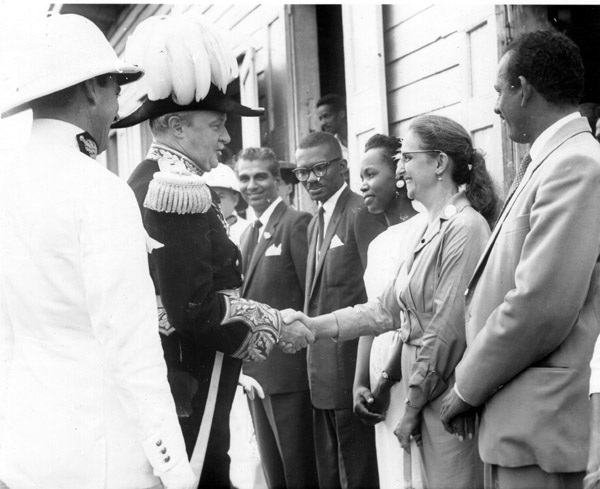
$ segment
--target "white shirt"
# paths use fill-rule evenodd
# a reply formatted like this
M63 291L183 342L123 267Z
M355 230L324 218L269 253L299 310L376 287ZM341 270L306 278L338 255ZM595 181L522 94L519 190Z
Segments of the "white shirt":
M348 185L344 182L340 189L333 194L328 200L321 205L324 211L323 217L324 221L324 234L327 234L327 229L337 202L340 198L341 194Z
M257 220L258 220L262 223L260 234L259 232L258 240L260 240L262 236L272 214L279 203L282 202L282 198L279 196L273 201Z
M534 162L538 159L543 148L548 141L565 125L571 121L581 117L580 112L574 112L560 119L544 130L532 144L529 153L533 162ZM525 175L527 175L533 171L533 165L529 165ZM523 181L525 181L525 177L524 175Z

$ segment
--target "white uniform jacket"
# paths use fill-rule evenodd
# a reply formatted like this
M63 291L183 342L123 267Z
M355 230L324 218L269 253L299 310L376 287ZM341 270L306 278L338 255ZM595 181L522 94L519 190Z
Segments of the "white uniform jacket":
M132 192L124 182L78 150L75 135L84 131L64 122L44 119L34 121L31 141L20 151L2 157L0 167L0 312L0 479L11 488L80 489L144 489L161 483L157 478L187 456L168 384L158 330L154 290L149 275L141 216Z

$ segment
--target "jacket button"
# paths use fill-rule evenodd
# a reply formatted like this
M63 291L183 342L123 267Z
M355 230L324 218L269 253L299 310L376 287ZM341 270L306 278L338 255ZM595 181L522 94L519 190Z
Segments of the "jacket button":
M156 441L156 446L161 446L162 444L162 439L161 441L160 439Z
M164 454L165 454L167 450L166 447L164 447L161 449L161 453Z
M170 461L170 456L166 456L164 459L165 464L166 463Z

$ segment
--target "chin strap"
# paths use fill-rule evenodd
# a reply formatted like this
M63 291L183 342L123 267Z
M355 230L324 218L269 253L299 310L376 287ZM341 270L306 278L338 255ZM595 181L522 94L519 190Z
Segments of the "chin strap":
M281 333L282 319L279 311L261 303L246 299L224 295L226 311L221 323L222 325L235 322L241 322L247 325L249 330L242 344L231 356L247 361L265 361L273 347L278 343Z

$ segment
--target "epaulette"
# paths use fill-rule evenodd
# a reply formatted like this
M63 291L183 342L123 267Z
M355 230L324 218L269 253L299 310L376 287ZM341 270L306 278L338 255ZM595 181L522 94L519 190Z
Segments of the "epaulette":
M200 176L193 174L182 174L162 171L154 173L153 178L149 185L148 191L144 203L144 207L159 212L186 214L205 213L211 206L212 202L210 190L209 188Z

